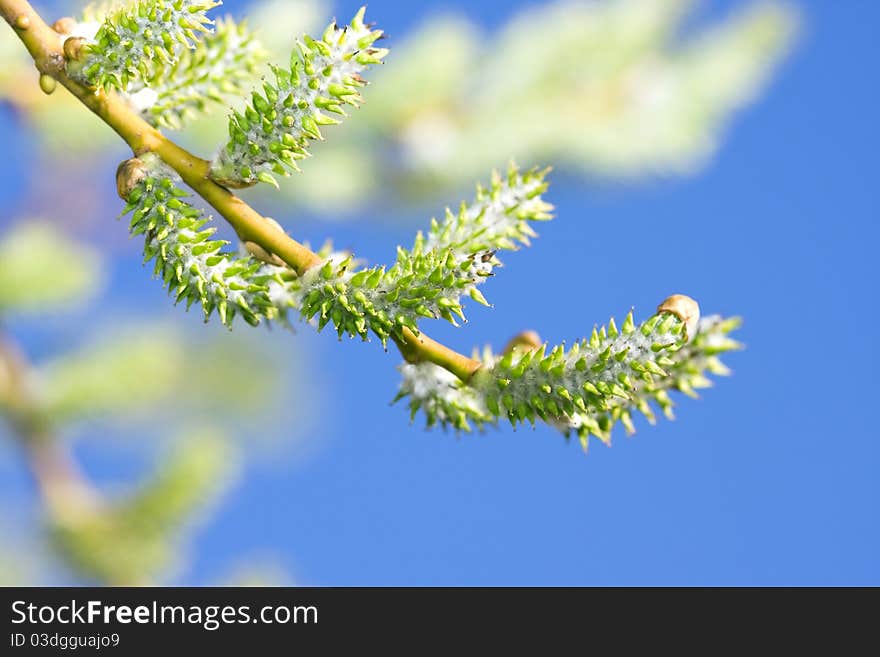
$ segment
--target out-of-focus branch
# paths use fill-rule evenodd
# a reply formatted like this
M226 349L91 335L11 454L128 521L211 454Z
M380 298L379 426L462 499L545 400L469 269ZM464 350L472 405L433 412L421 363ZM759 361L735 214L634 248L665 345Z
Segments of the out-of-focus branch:
M0 334L0 399L13 433L22 449L28 465L47 510L54 520L64 520L68 522L84 515L92 515L100 506L99 497L89 481L84 476L71 456L47 426L30 392L28 380L30 368L21 350L8 335Z

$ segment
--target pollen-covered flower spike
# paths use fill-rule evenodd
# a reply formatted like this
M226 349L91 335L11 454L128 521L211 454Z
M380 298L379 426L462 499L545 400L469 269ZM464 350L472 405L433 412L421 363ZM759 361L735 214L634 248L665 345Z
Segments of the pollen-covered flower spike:
M468 420L480 427L506 418L513 424L541 420L568 435L577 434L585 450L591 434L609 444L613 426L619 421L630 434L634 429L632 414L637 409L653 424L655 418L651 405L658 405L670 419L673 402L668 391L677 390L694 396L694 389L712 385L705 373L724 375L729 372L717 355L742 346L727 335L739 325L739 319L695 318L696 301L678 294L663 303L659 312L637 327L630 311L619 329L613 320L607 326L593 331L590 338L576 343L568 351L562 345L549 350L545 346L508 349L501 355L483 354L481 367L467 383L451 379L448 372L431 363L406 364L401 367L403 381L397 399L409 397L411 413L423 410L430 426L435 424L470 431Z
M590 416L606 411L619 400L629 400L638 380L653 382L653 377L667 375L663 367L672 363L670 355L687 342L685 322L678 316L669 312L660 312L636 327L630 311L619 329L612 318L608 325L594 330L589 338L575 343L567 351L562 344L548 350L547 346L523 352L515 350L507 353L476 376L472 384L485 392L488 409L514 423L539 419L557 422L582 413ZM592 433L600 434L604 429L598 424L588 427Z
M669 420L674 419L673 408L675 404L669 392L674 390L696 399L698 389L710 387L712 383L707 374L725 376L731 372L719 359L718 355L728 351L741 349L743 345L729 337L729 333L738 327L742 321L738 318L723 318L719 316L710 316L696 321L689 341L676 351L665 356L663 369L667 374L635 379L635 385L627 398L612 399L604 412L595 414L577 413L555 424L567 437L572 432L577 434L584 449L591 434L596 436L606 444L610 444L612 427L619 421L630 436L636 431L631 416L636 409L653 425L656 420L652 405L656 405Z
M487 302L478 288L499 263L495 256L496 250L513 249L536 235L529 222L550 219L551 206L540 197L547 188L544 171L533 169L523 173L512 165L504 178L495 174L488 188L478 187L477 198L470 204L462 204L457 214L448 212L444 222L433 221L427 236L419 232L411 252L399 247L395 264L391 268L377 267L353 270L349 259L327 261L291 283L291 287L302 297L301 312L305 319L316 319L319 329L332 322L338 333L366 338L371 330L385 344L389 337L398 337L405 327L418 334L418 322L424 318L442 318L457 326L458 319L464 319L463 300L467 297L487 306Z
M339 123L339 118L345 117L344 105L357 107L363 100L358 90L366 83L359 75L368 65L381 63L388 50L372 46L383 34L381 30L373 30L363 22L365 8L361 8L349 25L341 28L331 22L319 40L304 36L292 53L289 68L273 66L276 83L264 82L263 93L254 90L251 103L241 112L234 112L229 121L229 141L216 157L211 170L211 178L228 187L247 187L262 181L278 186L273 174L285 176L298 169L297 161L309 156L307 148L311 140L322 139L320 127Z
M127 95L134 108L141 112L146 121L155 126L179 129L189 120L207 111L210 106L228 102L231 98L243 96L260 63L265 60L265 52L245 23L236 23L230 16L216 21L213 32L207 34L191 49L182 49L176 61L155 60L149 64L147 77L129 86Z
M106 15L93 39L76 36L68 38L75 41L76 47L65 48L68 73L76 79L96 87L126 91L131 82L148 78L154 63L171 63L177 60L182 49L192 48L200 33L207 32L212 22L205 13L221 2L185 0L138 0L134 3L121 7Z
M515 250L519 244L530 245L530 239L537 236L529 223L533 221L543 221L551 219L553 206L543 200L541 196L548 188L546 176L550 169L533 168L521 173L515 164L511 163L504 177L494 171L489 188L478 184L476 199L470 204L462 203L457 214L448 209L442 222L432 219L428 234L418 233L414 250L449 249L458 254L465 255L502 250Z
M133 235L143 234L145 262L155 260L155 271L178 302L185 300L188 308L195 302L200 302L207 320L215 310L224 324L230 325L236 315L242 316L249 324L256 325L263 319L275 319L284 313L270 296L273 287L286 285L285 277L291 278L295 275L288 269L269 265L249 255L240 255L222 251L226 241L211 239L216 229L208 225L210 218L184 200L188 193L178 187L180 180L151 154L124 162L119 168L117 175L117 188L121 197L128 202L123 214L132 213L130 229Z

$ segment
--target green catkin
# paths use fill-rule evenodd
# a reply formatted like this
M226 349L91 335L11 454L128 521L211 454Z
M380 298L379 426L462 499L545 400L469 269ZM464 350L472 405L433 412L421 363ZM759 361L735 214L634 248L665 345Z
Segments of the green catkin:
M400 336L404 327L418 333L418 322L425 318L446 320L455 325L464 318L464 299L469 298L487 306L486 300L478 288L492 273L493 268L499 264L495 252L502 249L512 249L536 235L529 223L549 219L552 207L540 197L546 189L545 171L531 170L523 173L511 165L505 178L495 174L488 188L479 187L476 199L470 204L462 204L457 214L448 213L445 222L433 221L428 236L418 233L412 250L398 249L397 260L391 268L377 267L354 270L350 258L327 262L291 284L302 297L301 310L304 319L315 319L320 327L332 322L340 336L345 334L366 339L371 331L385 344L389 338Z
M201 33L208 32L212 22L205 13L220 4L219 2L194 2L190 0L140 0L111 12L104 19L94 38L85 41L76 58L67 62L68 73L73 77L98 88L126 91L132 83L148 78L155 63L170 64L176 62L182 50L192 48Z
M211 238L216 230L202 212L187 202L187 193L180 188L180 179L157 160L156 156L146 155L138 163L137 174L140 178L126 195L128 203L122 214L132 213L130 228L132 235L144 235L144 262L154 261L154 274L160 277L177 302L186 301L187 308L198 301L204 312L206 320L216 311L223 323L230 326L236 314L252 325L258 325L262 319L272 319L279 315L277 306L269 297L270 283L283 284L283 268L271 267L254 258L223 251L226 242Z
M156 60L151 62L146 79L128 88L128 95L134 107L140 111L145 119L154 126L179 129L192 119L208 111L211 106L218 106L244 95L247 83L253 78L265 56L262 47L244 23L237 23L228 17L216 22L213 32L209 33L191 49L183 49L175 61Z
M717 316L699 319L694 336L688 341L683 320L670 313L660 313L635 327L630 312L619 330L613 323L599 330L567 351L560 346L548 351L545 345L534 351L516 351L500 356L487 352L482 357L483 366L468 384L464 384L445 370L431 363L404 364L400 367L402 383L395 401L407 397L413 419L421 410L429 427L437 425L469 433L472 422L479 428L505 418L513 424L541 420L561 431L565 436L576 435L585 451L591 434L609 445L613 427L620 422L629 434L635 431L632 416L638 411L652 424L656 421L653 407L659 407L670 420L673 402L668 392L677 391L693 396L694 390L712 385L706 374L726 375L730 372L717 356L742 346L728 335L739 326L739 318L723 319Z
M214 160L211 173L214 179L228 187L243 187L265 182L278 186L273 174L285 176L298 169L297 161L309 156L308 145L313 140L322 138L320 127L336 124L345 116L344 105L356 107L363 101L359 91L366 83L359 75L370 65L381 63L388 50L372 46L383 34L381 30L371 30L363 21L365 8L361 8L348 26L338 27L334 22L329 25L319 40L304 36L292 53L290 66L285 68L274 66L275 83L265 82L262 91L253 91L251 103L241 112L234 112L229 121L229 141Z

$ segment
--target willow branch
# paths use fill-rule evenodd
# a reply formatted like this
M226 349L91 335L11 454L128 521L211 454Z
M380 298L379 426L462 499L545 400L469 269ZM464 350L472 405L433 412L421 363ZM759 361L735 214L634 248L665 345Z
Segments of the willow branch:
M135 113L124 100L114 93L88 87L66 75L64 48L61 36L46 23L26 0L0 0L0 12L26 47L41 75L41 87L45 90L53 88L44 79L50 78L63 86L128 144L136 156L151 152L177 172L185 182L231 225L241 240L256 243L268 252L275 254L299 274L321 263L320 256L285 233L224 187L209 178L209 162L194 155L170 140ZM402 336L394 341L408 362L428 361L437 364L466 382L479 367L480 363L433 340L423 333L417 335L408 329L403 329Z

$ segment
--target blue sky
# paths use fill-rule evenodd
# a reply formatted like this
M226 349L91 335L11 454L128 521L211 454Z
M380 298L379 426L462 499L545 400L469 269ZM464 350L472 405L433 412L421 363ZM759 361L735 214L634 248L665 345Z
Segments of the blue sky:
M541 237L530 250L507 256L505 270L491 284L492 311L474 310L465 329L435 328L431 334L464 350L473 344L498 343L525 327L552 341L568 340L632 306L643 317L667 294L682 291L700 300L704 311L744 316L740 338L749 348L726 359L735 372L697 400L681 400L676 421L640 426L632 440L617 434L612 450L594 443L587 457L549 428L492 431L462 438L409 425L404 406L388 407L397 385L396 356L302 328L294 337L272 334L270 343L294 339L320 392L322 415L310 425L319 441L306 457L256 456L245 477L196 537L188 583L207 583L241 560L267 556L285 568L298 583L323 585L816 584L880 584L880 548L877 344L878 90L870 64L880 61L875 29L880 13L877 3L799 3L806 22L797 48L759 101L736 117L712 165L696 176L621 186L600 185L560 172L548 196L557 206L557 220L541 226ZM377 255L409 240L410 230L374 224L367 215L355 223L306 222L302 231L314 242L330 230L338 243ZM168 303L130 250L117 258L107 306L162 308ZM439 5L373 1L369 12L393 35L403 33ZM448 3L493 26L514 12L519 2ZM94 476L111 479L121 465L86 445L80 452ZM23 153L27 140L12 135L13 122L0 122L0 141ZM6 162L0 197L14 204L17 192ZM31 493L23 475L3 490L24 500ZM708 3L719 13L738 3ZM339 16L352 12L355 3L340 3ZM553 270L563 283L544 283ZM168 314L192 325L179 309Z

